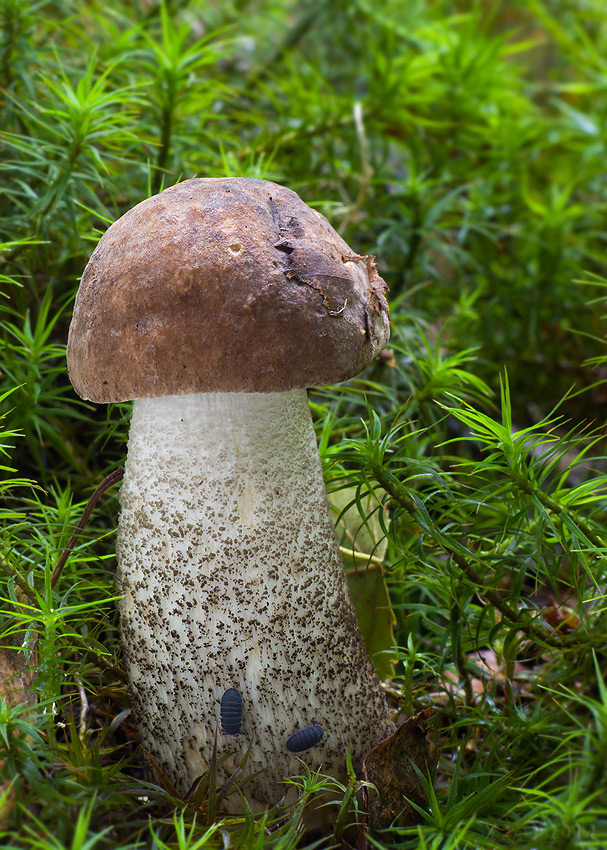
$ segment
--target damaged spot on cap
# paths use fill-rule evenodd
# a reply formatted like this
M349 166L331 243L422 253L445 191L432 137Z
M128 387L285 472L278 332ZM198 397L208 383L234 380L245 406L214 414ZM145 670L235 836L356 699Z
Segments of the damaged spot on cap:
M329 315L334 316L340 315L345 309L347 305L347 299L345 299L344 303L341 309L334 311L329 310L328 309Z

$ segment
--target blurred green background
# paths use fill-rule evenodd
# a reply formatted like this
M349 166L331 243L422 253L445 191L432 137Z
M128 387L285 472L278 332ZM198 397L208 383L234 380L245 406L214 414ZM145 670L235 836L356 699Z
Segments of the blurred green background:
M111 222L149 195L190 176L257 176L288 185L325 216L356 251L374 255L390 290L393 334L389 349L359 380L310 394L332 500L349 569L361 564L373 578L360 609L381 675L395 674L388 688L394 708L405 715L432 705L444 752L419 827L392 830L371 840L386 848L607 847L607 702L601 676L607 648L604 423L607 400L604 332L607 219L607 11L603 0L444 0L282 0L270 1L0 0L0 413L4 414L0 490L3 648L36 668L26 685L42 699L39 711L26 703L0 704L0 759L5 775L1 826L6 847L110 847L296 846L303 825L298 811L230 824L217 821L212 799L190 806L142 783L129 722L112 599L113 535L119 505L112 489L100 500L57 585L50 577L91 492L125 458L129 405L93 406L76 398L65 373L65 343L77 284L95 243Z

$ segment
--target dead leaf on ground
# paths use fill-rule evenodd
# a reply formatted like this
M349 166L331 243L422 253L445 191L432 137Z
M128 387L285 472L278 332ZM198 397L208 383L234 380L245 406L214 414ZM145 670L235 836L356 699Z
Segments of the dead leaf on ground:
M432 774L438 761L439 747L428 737L429 729L428 722L435 709L429 708L409 718L392 735L385 739L367 754L363 762L363 777L377 788L377 793L372 789L365 790L365 800L371 828L375 830L385 829L395 822L400 826L411 826L419 822L419 814L411 803L424 807L427 803L423 785L415 769L416 766L424 777Z
M548 594L548 600L549 604L541 610L541 614L546 623L560 633L567 634L572 632L580 626L580 619L572 607L556 599L552 594Z
M10 704L22 703L34 706L37 702L37 696L31 689L35 676L35 671L23 665L23 653L17 650L0 645L0 697Z
M0 645L0 697L10 705L22 704L33 707L37 702L37 697L31 688L36 675L35 671L23 665L23 653L11 648ZM0 829L5 829L8 824L16 799L14 781L7 778L0 781ZM4 764L0 762L0 774Z

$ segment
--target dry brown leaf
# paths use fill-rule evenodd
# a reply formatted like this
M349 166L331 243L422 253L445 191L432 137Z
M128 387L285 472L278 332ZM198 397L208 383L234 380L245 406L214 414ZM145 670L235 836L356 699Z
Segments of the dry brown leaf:
M37 696L31 689L35 676L35 671L23 665L23 653L11 648L0 646L0 697L10 704L23 703L29 705L35 705L37 701Z
M35 671L23 666L23 654L15 650L0 645L0 697L11 705L23 704L33 706L37 703L37 696L31 689L35 676ZM8 824L16 799L14 786L11 780L3 779L0 783L0 829L5 829ZM4 765L0 761L0 774Z
M435 709L429 708L409 718L392 735L385 739L367 754L363 763L363 777L377 788L377 794L370 788L364 794L371 828L377 830L387 828L395 821L401 826L415 825L419 820L419 815L411 802L421 807L425 806L427 802L422 782L415 770L414 764L425 777L434 771L439 756L439 747L428 738L428 721Z

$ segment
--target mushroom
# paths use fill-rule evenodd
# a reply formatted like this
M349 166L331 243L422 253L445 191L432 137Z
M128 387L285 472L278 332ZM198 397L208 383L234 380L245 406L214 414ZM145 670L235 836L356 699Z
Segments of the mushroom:
M90 258L78 292L68 340L68 369L74 388L83 398L102 403L134 399L117 537L117 586L121 636L136 726L142 745L181 794L208 768L216 734L219 782L225 781L251 746L245 772L258 774L243 787L251 806L259 809L285 796L285 778L302 772L302 763L345 781L347 750L358 772L365 754L394 729L378 679L363 642L348 591L329 508L305 388L342 381L360 372L386 344L389 332L385 286L370 258L356 255L325 220L287 188L257 178L189 179L138 204L108 229ZM306 751L292 752L291 736L310 727L323 729ZM226 734L220 711L237 713L236 734ZM236 794L228 811L242 804Z

